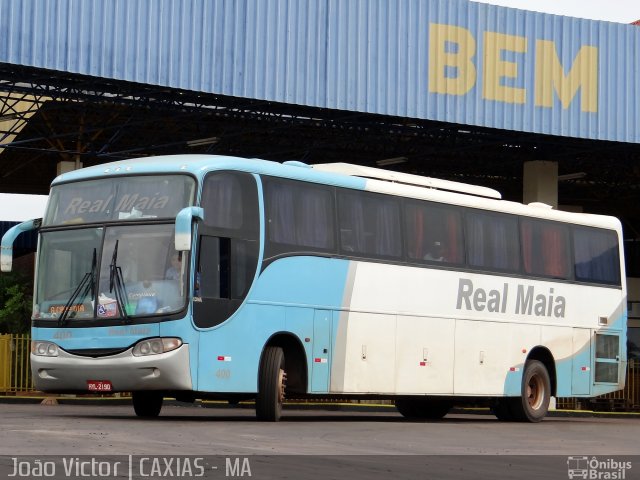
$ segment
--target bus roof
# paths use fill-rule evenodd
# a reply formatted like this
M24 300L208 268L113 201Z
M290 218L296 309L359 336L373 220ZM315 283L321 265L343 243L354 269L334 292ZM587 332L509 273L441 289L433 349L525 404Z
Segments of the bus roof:
M470 207L560 221L615 229L620 231L620 222L616 217L560 211L538 203L529 205L501 199L500 193L490 188L355 165L345 163L308 165L299 161L277 162L218 155L198 155L188 154L137 158L103 164L65 173L53 180L52 186L75 181L117 177L121 175L169 174L186 173L202 179L206 173L217 170L234 170L362 190Z
M497 199L502 199L500 192L490 188L445 180L405 173L397 172L376 168L345 163L333 163L331 164L319 164L313 165L313 168L320 171L346 174L366 178L378 179L402 184L418 186L435 189L463 193Z

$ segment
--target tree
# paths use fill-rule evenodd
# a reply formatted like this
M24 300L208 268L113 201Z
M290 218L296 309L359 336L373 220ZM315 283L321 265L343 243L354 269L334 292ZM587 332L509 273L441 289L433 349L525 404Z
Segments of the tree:
M32 283L21 274L13 273L0 275L0 333L28 333L30 326L30 321L32 310Z

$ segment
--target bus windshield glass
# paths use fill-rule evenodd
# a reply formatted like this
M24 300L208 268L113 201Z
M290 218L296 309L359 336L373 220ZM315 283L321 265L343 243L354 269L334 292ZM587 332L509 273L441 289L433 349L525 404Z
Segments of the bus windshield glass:
M181 208L193 205L195 186L195 179L186 175L154 175L152 176L136 176L108 178L63 184L52 187L50 199L43 226L78 224L147 219L174 218Z
M80 320L107 320L176 313L184 308L186 300L186 253L180 254L174 250L174 224L155 224L86 228L42 233L39 260L38 282L35 301L34 318L57 320L59 324Z

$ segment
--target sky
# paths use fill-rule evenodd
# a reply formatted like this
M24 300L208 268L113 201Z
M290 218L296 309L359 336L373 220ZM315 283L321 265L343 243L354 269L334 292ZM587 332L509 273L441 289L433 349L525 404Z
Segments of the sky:
M640 19L640 0L473 0L479 2L528 10L589 19L615 22L627 24ZM0 194L0 221L21 221L43 216L47 196L16 195Z
M22 221L37 218L42 218L44 213L45 206L48 196L42 195L3 194L0 194L0 221Z
M640 19L640 0L472 0L478 2L553 14L596 20L601 20L628 24Z

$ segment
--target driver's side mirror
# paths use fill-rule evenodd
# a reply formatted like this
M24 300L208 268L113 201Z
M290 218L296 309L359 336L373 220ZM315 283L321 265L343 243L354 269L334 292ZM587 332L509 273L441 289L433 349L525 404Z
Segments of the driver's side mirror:
M176 251L190 251L192 242L192 223L194 218L202 220L204 219L204 210L200 207L187 207L180 210L176 217L175 228L175 238L174 242Z

